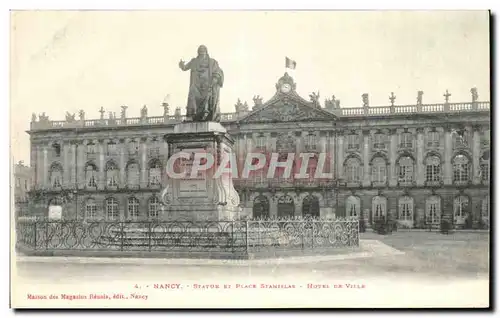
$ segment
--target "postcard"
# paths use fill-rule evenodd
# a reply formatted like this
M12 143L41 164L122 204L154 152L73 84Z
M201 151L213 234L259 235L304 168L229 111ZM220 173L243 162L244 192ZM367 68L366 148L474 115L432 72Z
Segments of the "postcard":
M490 60L490 12L484 11L38 11L11 11L10 79L11 183L11 307L20 308L490 308L490 147L491 143Z

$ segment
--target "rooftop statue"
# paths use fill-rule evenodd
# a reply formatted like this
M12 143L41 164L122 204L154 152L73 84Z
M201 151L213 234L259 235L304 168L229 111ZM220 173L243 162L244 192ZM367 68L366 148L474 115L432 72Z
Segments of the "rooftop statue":
M194 121L213 121L220 122L219 97L220 89L223 85L224 77L223 71L219 66L217 61L209 56L207 49L203 44L198 49L198 56L192 59L186 64L182 59L179 63L180 69L184 71L190 70L190 82L188 98L186 110L186 116L190 118Z

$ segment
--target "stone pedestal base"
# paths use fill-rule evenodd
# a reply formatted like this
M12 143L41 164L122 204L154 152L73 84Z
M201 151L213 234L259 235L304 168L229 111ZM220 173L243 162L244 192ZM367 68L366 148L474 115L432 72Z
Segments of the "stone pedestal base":
M234 187L231 173L228 169L222 173L217 173L221 166L226 167L233 155L233 149L234 141L220 123L210 122L188 122L179 124L174 127L174 133L167 137L169 148L169 157L178 156L182 153L191 159L184 159L182 166L187 175L180 177L169 176L166 186L162 193L162 219L177 219L197 221L204 220L218 221L223 220L238 220L242 215L242 210L239 206L240 198ZM211 169L205 170L199 175L190 175L196 153L206 154L213 157L214 161Z

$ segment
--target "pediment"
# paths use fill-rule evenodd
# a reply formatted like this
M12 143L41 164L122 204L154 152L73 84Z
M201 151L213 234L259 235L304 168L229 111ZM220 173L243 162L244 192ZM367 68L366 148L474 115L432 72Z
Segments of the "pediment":
M278 100L252 112L238 122L243 123L263 123L284 122L307 121L331 121L336 120L336 116L331 113L321 109L313 107L295 100Z

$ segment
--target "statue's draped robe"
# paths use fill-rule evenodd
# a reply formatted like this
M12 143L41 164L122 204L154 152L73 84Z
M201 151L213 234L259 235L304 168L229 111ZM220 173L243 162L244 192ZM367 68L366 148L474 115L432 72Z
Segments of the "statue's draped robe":
M207 55L205 58L200 57L194 58L188 63L187 63L183 69L186 70L190 69L190 85L187 106L187 117L191 117L195 121L220 121L219 102L219 95L220 89L223 85L224 77L222 69L219 67L218 62ZM213 83L212 78L217 78L217 83Z

